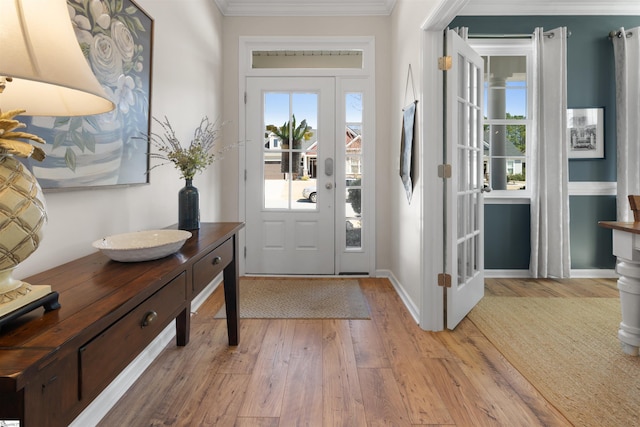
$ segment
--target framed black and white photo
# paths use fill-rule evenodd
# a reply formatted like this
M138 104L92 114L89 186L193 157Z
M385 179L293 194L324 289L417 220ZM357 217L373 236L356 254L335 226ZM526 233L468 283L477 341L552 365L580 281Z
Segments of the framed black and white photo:
M575 159L584 158L604 158L604 112L603 108L582 108L580 109L567 109L567 116L568 137L569 145L569 158Z

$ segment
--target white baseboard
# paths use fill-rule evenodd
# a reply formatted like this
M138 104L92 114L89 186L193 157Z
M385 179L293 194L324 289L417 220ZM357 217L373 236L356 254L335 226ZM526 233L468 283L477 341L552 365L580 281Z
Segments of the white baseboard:
M168 345L174 340L176 335L175 319L132 361L70 425L70 427L84 427L95 426L111 409L125 393ZM200 306L222 282L222 272L196 297L192 301L191 311L196 311Z
M384 277L388 279L400 297L403 303L409 312L418 325L420 322L420 311L418 307L409 296L402 285L390 270L376 270L376 277Z
M570 272L572 278L618 278L619 276L614 269L572 269Z
M571 278L617 278L618 276L614 269L571 269L570 274ZM485 278L530 278L531 276L530 271L522 269L509 270L487 269L485 272Z
M485 269L484 274L485 278L526 278L531 277L529 270L519 269L504 270L500 269Z

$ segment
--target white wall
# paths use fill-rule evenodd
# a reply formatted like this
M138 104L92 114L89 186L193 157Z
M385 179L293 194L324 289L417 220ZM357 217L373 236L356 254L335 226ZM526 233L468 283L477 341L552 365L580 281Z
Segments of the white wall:
M420 117L422 86L422 23L438 2L421 0L398 0L391 16L392 63L391 78L392 95L391 102L391 143L385 157L391 160L389 198L388 203L391 208L389 228L390 263L389 267L405 294L416 307L420 307L422 282L421 273L421 239L423 235L423 216L421 208L424 197L430 196L423 194L422 172L419 159L429 147L420 138L421 122ZM414 91L418 101L417 105L415 151L414 193L409 205L399 174L399 160L402 119L402 109L414 100ZM424 242L424 251L440 250L441 246L436 246L436 242ZM412 69L413 89L410 78L407 87L407 77L410 64ZM435 199L431 205L435 208L441 204Z
M388 227L389 221L389 185L386 179L389 175L390 162L388 156L390 140L389 126L390 108L390 93L389 82L391 78L390 72L391 48L389 33L389 17L384 17L243 17L224 17L224 109L226 117L233 122L228 127L226 134L228 142L238 141L238 84L238 58L239 36L375 36L376 53L376 132L377 150L376 154L377 194L376 218L377 222L377 261L379 269L389 269ZM226 217L238 217L238 183L232 179L239 175L233 161L225 162L225 175L233 178L225 182L223 198L228 201L222 214ZM232 152L228 157L235 157L235 165L238 165L237 152Z
M325 35L374 36L376 45L377 190L377 270L391 270L414 305L420 302L420 251L422 191L419 170L416 174L415 191L412 202L408 204L398 175L401 120L401 109L413 99L411 87L405 97L408 64L412 65L415 90L419 99L421 91L421 24L437 1L399 0L391 17L222 17L211 0L138 0L138 4L155 19L152 114L157 117L168 116L180 139L187 143L203 115L225 121L221 143L228 144L238 143L238 45L240 36L320 36ZM177 222L177 193L183 184L174 168L168 165L152 170L150 185L119 188L46 193L49 217L44 239L39 250L17 268L16 277L23 278L94 251L90 242L106 235L144 229L165 227ZM201 221L234 221L238 219L238 150L231 150L202 175L195 176L194 184L200 189ZM422 142L417 140L416 157L423 151Z
M222 84L222 17L212 0L137 0L137 4L145 10L155 21L152 81L152 114L157 117L167 116L184 144L188 144L201 118L206 115L213 119L222 116L221 88ZM131 187L45 193L49 217L42 246L16 269L15 277L23 278L92 252L91 242L106 235L137 230L163 227L177 223L177 193L184 184L174 167L167 165L152 170L151 184ZM217 162L208 171L195 177L194 185L200 189L201 221L222 221L221 162Z

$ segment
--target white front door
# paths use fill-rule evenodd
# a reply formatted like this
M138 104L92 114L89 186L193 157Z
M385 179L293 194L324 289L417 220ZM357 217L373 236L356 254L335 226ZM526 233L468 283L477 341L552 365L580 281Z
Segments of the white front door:
M246 125L247 142L246 147L246 274L335 274L334 244L335 176L335 79L330 77L248 77L247 82Z
M448 30L446 36L446 55L452 58L451 68L446 74L446 114L445 163L451 164L451 179L445 179L445 271L451 276L451 283L446 292L447 308L446 326L452 330L484 296L484 282L483 189L484 185L483 170L483 118L482 114L483 82L483 60L455 31Z

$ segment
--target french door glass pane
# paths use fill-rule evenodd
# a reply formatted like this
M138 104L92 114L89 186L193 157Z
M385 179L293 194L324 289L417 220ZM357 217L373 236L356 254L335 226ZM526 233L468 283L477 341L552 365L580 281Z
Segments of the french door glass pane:
M316 162L318 150L318 93L282 92L266 92L264 96L264 150L263 178L264 209L317 210L316 180Z

